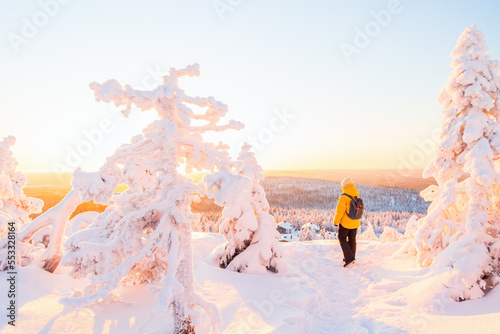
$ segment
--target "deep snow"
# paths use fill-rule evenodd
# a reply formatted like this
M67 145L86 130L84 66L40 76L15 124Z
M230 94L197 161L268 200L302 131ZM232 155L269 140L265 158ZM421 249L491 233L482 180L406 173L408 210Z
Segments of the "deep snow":
M193 233L195 288L202 296L218 305L224 324L219 328L222 333L470 333L496 333L500 325L500 289L494 289L482 299L457 303L446 304L430 299L431 291L439 286L439 278L426 275L426 269L417 269L414 257L393 258L393 254L402 246L399 242L358 241L357 263L349 269L342 268L342 254L337 240L282 243L284 261L288 268L288 273L259 275L243 274L221 269L211 263L208 255L217 246L225 242L224 237L217 234ZM171 314L148 319L150 313L157 303L153 293L144 285L119 288L113 301L79 309L65 309L57 300L89 284L87 279L75 280L66 275L70 268L58 268L53 275L33 265L17 269L18 312L16 329L6 324L7 318L3 314L0 323L1 333L168 333L172 325ZM0 279L3 291L7 285L6 272L1 272ZM7 305L7 293L0 294L0 305ZM200 333L207 332L198 327Z

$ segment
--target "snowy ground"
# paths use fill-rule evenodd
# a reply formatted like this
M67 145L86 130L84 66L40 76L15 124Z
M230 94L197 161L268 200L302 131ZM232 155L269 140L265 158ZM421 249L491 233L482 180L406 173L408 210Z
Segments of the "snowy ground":
M226 271L213 266L206 257L215 246L224 242L224 238L217 234L193 233L194 245L196 288L204 297L215 302L219 307L224 323L220 330L224 333L469 333L497 333L500 326L500 289L495 289L480 300L446 304L428 299L429 292L437 286L435 278L416 268L413 257L391 258L401 244L397 242L391 243L359 241L357 263L349 269L342 268L342 254L337 240L320 240L309 242L282 243L284 258L290 270L286 275L275 275L257 276ZM87 284L87 280L72 280L65 273L67 268L59 268L57 274L51 274L33 266L18 269L18 313L16 330L6 324L6 317L1 317L0 328L3 333L166 333L171 326L170 315L145 321L157 302L146 286L121 287L114 300L104 305L96 305L78 310L66 309L58 302L59 298L66 296L74 289L81 289ZM0 304L7 305L7 293L1 293ZM7 273L3 272L0 276L0 280L5 286Z

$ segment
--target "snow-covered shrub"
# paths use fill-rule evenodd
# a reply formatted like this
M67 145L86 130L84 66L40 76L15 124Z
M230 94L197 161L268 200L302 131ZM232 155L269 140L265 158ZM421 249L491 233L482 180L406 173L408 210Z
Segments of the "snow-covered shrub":
M214 327L220 320L215 306L203 300L194 290L191 235L191 226L199 220L199 216L191 212L191 201L198 200L204 189L177 170L184 163L186 171L199 170L220 170L229 164L228 147L221 143L217 145L204 141L202 134L242 128L242 124L231 120L225 124L219 124L227 112L227 106L211 97L189 97L178 85L178 79L185 76L199 76L199 66L195 64L180 70L170 69L169 75L163 77L163 83L151 91L140 91L111 80L103 84L93 83L89 86L94 90L96 100L126 106L122 112L125 117L129 115L132 105L143 111L154 109L160 117L144 129L142 134L133 137L130 144L121 145L97 173L79 173L79 178L73 182L73 187L80 193L85 201L92 200L103 204L111 200L111 204L88 228L73 234L65 244L67 253L62 260L61 264L73 267L72 273L76 278L91 275L92 284L85 289L82 296L63 299L64 303L85 305L106 299L119 284L162 283L161 291L157 294L159 312L171 307L174 317L174 333L192 333L194 324L201 319L194 306L202 306L211 318ZM113 196L113 192L117 184L124 182L128 187L127 191ZM190 106L194 106L202 113L195 113Z
M282 266L280 259L282 255L279 243L279 234L276 229L277 225L273 217L269 213L269 205L266 199L265 193L260 183L264 178L262 171L255 158L254 153L250 151L250 146L245 144L242 148L238 160L242 166L235 171L227 169L214 174L205 176L204 181L209 189L215 189L214 197L216 203L224 207L222 214L223 221L220 227L220 233L226 237L227 243L216 248L212 255L214 259L221 267L239 272L252 273L279 272Z
M374 230L373 225L370 221L369 223L368 221L366 229L363 232L359 234L357 238L360 240L367 240L378 241L379 239L375 233Z
M399 241L400 239L403 235L393 228L388 226L385 226L383 231L379 238L380 241L385 242L392 242Z
M441 142L436 156L424 172L424 177L434 177L439 185L429 187L421 193L422 197L432 203L426 216L418 221L419 226L413 244L418 263L423 266L433 265L433 269L444 274L450 274L446 283L450 294L455 300L480 298L483 294L483 275L498 273L499 263L493 246L498 241L500 218L495 201L500 181L500 175L494 161L500 159L500 78L498 74L500 63L486 55L487 49L482 32L474 25L464 31L452 53L453 60L451 66L453 70L439 96L439 101L443 108L443 116Z
M418 223L418 216L416 215L412 215L408 221L406 225L405 231L403 237L405 239L412 239L414 238L419 226Z

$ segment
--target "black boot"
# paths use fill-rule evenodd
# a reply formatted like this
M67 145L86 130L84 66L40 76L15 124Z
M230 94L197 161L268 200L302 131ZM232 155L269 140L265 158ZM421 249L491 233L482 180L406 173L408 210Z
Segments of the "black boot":
M343 267L346 268L350 267L354 262L355 264L355 260L351 260L353 261L347 262L345 263Z

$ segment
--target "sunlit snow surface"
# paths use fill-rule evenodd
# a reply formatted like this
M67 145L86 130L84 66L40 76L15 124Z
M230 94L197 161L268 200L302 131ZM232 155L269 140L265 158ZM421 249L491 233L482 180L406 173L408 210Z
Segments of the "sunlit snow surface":
M214 247L226 241L218 234L193 233L195 277L195 289L207 299L215 302L219 307L224 323L220 329L222 333L441 333L495 333L500 325L500 289L494 289L482 299L467 302L446 304L428 297L433 289L439 288L439 277L432 277L416 267L414 257L391 258L402 245L398 242L359 241L357 261L349 270L342 267L342 254L337 240L283 243L284 260L288 268L288 273L261 275L242 274L218 268L211 263L208 256ZM54 275L32 266L17 269L18 315L15 329L7 324L5 314L0 319L1 333L170 333L172 324L170 313L144 322L156 304L154 294L144 285L118 288L113 301L79 309L65 309L57 300L88 285L88 280L73 280L66 275L70 268L59 268ZM0 294L0 305L8 305L7 293ZM1 272L0 279L2 286L6 286L6 272ZM203 328L198 328L198 333L207 333Z

